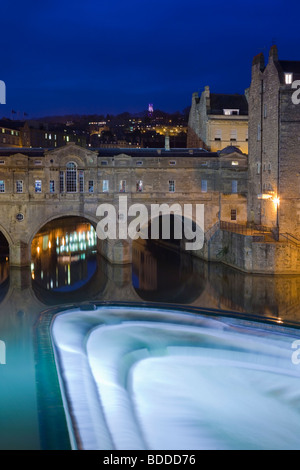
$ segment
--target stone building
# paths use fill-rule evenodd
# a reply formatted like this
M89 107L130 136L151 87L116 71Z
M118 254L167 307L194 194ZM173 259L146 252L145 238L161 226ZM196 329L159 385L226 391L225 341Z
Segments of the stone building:
M148 208L153 204L178 204L182 207L186 204L204 204L204 231L208 231L221 219L235 224L247 222L247 157L238 150L230 148L220 153L183 149L174 150L156 149L97 149L92 151L71 143L56 149L0 149L0 230L6 238L10 247L10 263L15 266L28 265L30 261L30 249L32 241L37 232L47 223L61 217L76 216L84 218L96 227L99 220L96 214L98 206L103 203L109 203L118 209L119 195L126 195L130 205L136 203L143 204ZM113 263L124 263L132 261L131 242L117 240L110 243L102 243L98 250Z
M211 93L207 85L199 98L198 93L193 93L188 125L187 148L197 148L201 147L213 152L218 151L228 146L234 146L240 149L243 153L248 154L248 105L246 95L232 94L219 94Z
M270 48L267 64L262 53L254 57L252 65L252 74L249 92L249 189L248 220L272 228L278 240L280 234L290 234L300 238L300 105L294 104L292 98L294 91L293 82L300 79L300 61L279 60L277 46Z

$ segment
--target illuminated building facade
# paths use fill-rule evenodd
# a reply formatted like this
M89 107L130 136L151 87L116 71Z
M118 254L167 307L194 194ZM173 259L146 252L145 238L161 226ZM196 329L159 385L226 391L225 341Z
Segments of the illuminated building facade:
M204 148L213 152L221 150L226 147L231 145L240 149L243 153L248 154L248 104L246 95L232 94L233 95L211 93L209 86L206 86L200 97L198 93L193 93L188 125L187 148Z
M276 239L283 239L280 234L288 234L300 238L300 148L299 144L300 134L300 105L294 104L291 97L295 91L292 86L293 82L300 79L300 61L279 60L277 47L273 46L270 50L267 64L262 53L254 57L252 65L252 77L249 92L249 195L248 220L271 227L276 235Z

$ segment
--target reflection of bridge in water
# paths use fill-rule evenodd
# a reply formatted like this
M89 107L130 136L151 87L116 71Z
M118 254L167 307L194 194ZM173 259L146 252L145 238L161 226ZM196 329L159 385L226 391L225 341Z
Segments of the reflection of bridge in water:
M99 255L94 255L96 259L94 274L75 290L48 289L33 279L31 268L9 268L8 264L1 265L0 312L0 325L9 324L12 329L27 317L33 319L50 306L62 305L64 307L69 305L99 302L160 302L166 304L190 305L194 307L218 309L264 317L273 317L283 321L300 321L300 276L267 276L242 273L219 263L209 263L186 254L163 249L152 243L147 246L135 242L133 250L133 265L112 265Z

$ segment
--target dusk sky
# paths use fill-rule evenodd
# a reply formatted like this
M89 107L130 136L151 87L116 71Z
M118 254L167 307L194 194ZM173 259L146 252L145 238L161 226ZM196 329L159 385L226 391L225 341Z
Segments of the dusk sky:
M154 108L171 112L183 109L190 105L192 93L197 91L201 92L205 85L210 85L212 93L243 93L250 83L251 63L254 55L264 51L266 58L272 44L277 43L280 59L300 60L300 0L245 1L155 0L113 0L109 2L101 0L69 1L62 0L26 1L17 1L1 3L1 56L0 79L5 81L7 89L7 105L0 105L0 116L10 117L12 109L19 112L21 117L25 111L31 118L49 115L74 113L78 114L136 112L146 109L149 103L154 103Z

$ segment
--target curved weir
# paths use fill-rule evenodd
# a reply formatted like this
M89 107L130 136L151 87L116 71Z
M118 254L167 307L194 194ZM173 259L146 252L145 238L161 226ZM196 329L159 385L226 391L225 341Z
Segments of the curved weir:
M187 449L299 449L300 417L300 368L292 359L292 343L300 337L300 330L232 318L199 315L167 309L103 306L95 310L83 311L76 309L58 314L53 320L51 333L72 448L77 449L134 450Z

